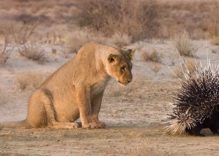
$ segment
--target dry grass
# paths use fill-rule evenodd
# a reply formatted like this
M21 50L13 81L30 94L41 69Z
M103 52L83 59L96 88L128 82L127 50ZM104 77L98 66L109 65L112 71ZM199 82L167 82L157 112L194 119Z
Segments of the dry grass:
M131 43L131 37L125 34L117 33L114 34L114 35L109 38L104 39L102 42L102 43L106 43L106 44L119 47L123 47L126 46Z
M13 40L16 44L20 44L24 45L25 44L29 41L30 41L31 35L32 37L37 26L37 24L36 23L28 24L21 24L19 23L15 25L14 24L10 24L8 28L8 32L11 36Z
M219 45L219 23L218 25L219 21L217 22L218 21L214 21L209 27L209 34L210 42L214 45Z
M219 36L212 36L210 39L210 43L212 43L214 45L219 45Z
M142 55L142 57L143 61L152 62L161 63L161 59L159 54L158 53L156 49L151 49L147 51L143 51L141 55Z
M107 1L101 0L83 0L79 2L80 13L77 15L79 20L79 25L99 32L103 32L105 35L109 36L117 32L131 36L132 36L134 41L147 37L165 38L169 38L174 36L174 34L182 32L182 30L187 30L192 36L190 37L198 39L201 38L205 38L211 33L212 29L211 25L217 21L217 28L218 26L218 18L219 13L218 9L219 5L218 1L214 0L206 1L205 0L199 1L171 1L166 0L164 1L142 0L133 1L123 0L111 0Z
M139 0L135 1L121 0L111 0L107 1L103 0L83 0L79 2L79 6L81 11L78 16L78 22L80 26L90 28L95 31L101 32L107 36L111 36L116 33L127 34L125 35L132 36L133 41L141 39L145 37L152 37L157 33L158 23L156 23L157 11L157 6L155 2L150 0L141 1Z
M138 0L134 1L126 0L80 0L66 1L68 0L38 1L29 0L25 2L12 0L13 1L1 1L0 4L2 24L6 22L2 20L21 22L21 21L25 23L25 25L38 21L40 29L46 30L53 29L55 25L60 28L61 24L70 28L72 25L79 24L84 27L112 36L115 31L133 37L133 40L137 40L146 37L160 38L158 37L167 38L172 37L177 33L182 32L183 29L190 33L192 38L199 39L206 39L213 30L211 26L215 22L218 28L219 2L216 0L196 0L192 1L186 0L182 1L178 0L164 0L160 1L156 0ZM69 31L70 33L74 28Z
M8 49L8 43L9 45L8 41L9 43L7 35L3 35L4 40L3 38L4 42L2 45L2 50L0 52L0 65L2 65L6 64L6 63L8 60L10 56L10 53Z
M202 38L207 38L210 31L211 33L212 29L210 26L213 22L214 24L215 19L218 19L219 11L217 8L219 7L219 4L217 0L200 0L190 1L186 0L182 1L176 0L175 1L171 0L167 0L163 1L159 1L159 15L157 20L161 26L160 31L160 36L165 37L169 37L173 36L177 33L181 33L183 29L184 30L188 31L191 35L192 38L198 39Z
M86 31L83 31L77 30L71 33L71 34L66 36L65 39L65 46L67 50L68 53L77 53L77 52L81 46L90 40L90 37Z
M198 65L198 63L193 59L186 59L188 60L184 60L183 64L181 64L175 67L174 71L173 76L177 78L183 79L186 77L184 76L186 72L188 75L188 73L192 75L196 70Z
M131 41L131 38L128 36L124 34L116 33L112 36L109 38L106 37L99 33L94 33L84 30L78 30L76 27L73 33L72 31L70 34L66 35L64 41L66 49L68 53L77 53L81 46L88 42L93 41L104 44L112 46L121 47L128 45Z
M195 51L192 45L192 40L191 40L189 35L188 33L184 31L181 35L175 37L174 42L176 48L180 55L181 56L186 56L191 57L195 56Z
M35 46L30 44L31 45L25 45L21 48L19 50L20 55L26 58L36 62L40 64L42 64L48 62L48 58L46 57L45 52L43 49L38 47L39 46Z
M41 74L37 73L24 72L24 73L17 74L16 77L17 82L18 86L18 88L22 91L29 90L33 90L39 87L41 84L45 79L46 75Z

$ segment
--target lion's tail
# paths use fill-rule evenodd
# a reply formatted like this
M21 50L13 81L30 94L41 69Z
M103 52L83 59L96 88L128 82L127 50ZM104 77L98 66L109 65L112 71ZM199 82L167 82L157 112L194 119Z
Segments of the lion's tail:
M3 128L31 128L31 126L25 121L27 120L24 120L20 121L8 122L0 123L0 127Z

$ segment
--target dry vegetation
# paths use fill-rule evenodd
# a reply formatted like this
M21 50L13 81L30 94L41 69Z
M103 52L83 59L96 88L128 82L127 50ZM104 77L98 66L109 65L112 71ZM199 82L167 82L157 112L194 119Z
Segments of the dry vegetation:
M3 39L4 37L3 41L4 40L1 46L2 48L0 51L0 65L2 65L6 64L6 63L8 60L10 56L10 53L8 49L7 50L8 46L9 42L8 44L8 39L7 35L3 35Z
M18 44L23 44L33 39L39 42L46 41L43 43L52 44L51 39L60 40L60 43L65 43L68 51L73 52L77 51L80 46L86 42L92 40L118 46L123 46L133 42L147 38L172 38L177 34L181 34L185 31L189 33L192 39L209 39L212 43L217 45L219 42L218 32L219 24L219 10L218 12L219 3L215 0L205 1L207 0L181 1L163 0L165 1L141 0L132 1L126 0L84 0L78 1L74 0L68 1L65 0L61 1L33 1L29 0L21 1L10 0L6 6L4 2L0 2L2 9L6 10L6 11L1 12L2 25L0 26L0 30L6 27L11 40L10 42L14 42ZM10 18L6 18L8 10L16 10L16 13L13 13ZM188 51L182 54L185 55L192 55ZM38 30L44 30L41 32Z
M41 48L37 46L35 46L31 44L27 45L26 45L20 48L19 51L20 55L24 57L33 61L35 61L40 64L44 64L44 63L48 62L48 59L45 54L45 51Z
M36 27L36 24L24 24L17 22L19 23L12 23L8 22L10 23L5 23L0 27L0 31L3 37L2 37L3 42L1 48L2 46L2 50L0 52L0 64L6 64L6 63L10 57L11 51L13 51L14 47L18 48L18 47L22 45L23 46L22 51L20 48L19 52L21 55L38 62L41 63L42 63L46 62L45 53L44 55L41 51L40 53L36 48L31 48L31 46L27 46L27 43L31 41L30 38L33 34Z
M214 45L217 45L218 47L219 43L219 36L213 36L210 38L210 42Z
M101 32L107 36L111 36L116 33L126 34L132 37L133 42L134 41L147 37L151 37L156 35L158 24L155 19L157 18L157 12L156 3L152 1L148 0L144 1L139 1L117 0L111 0L107 1L103 0L97 0L91 1L87 0L83 0L78 3L81 10L78 16L80 17L78 22L80 26L90 28L95 31Z
M142 56L141 56L143 60L143 61L147 61L152 62L161 63L161 57L158 53L156 49L149 49L151 50L147 50L142 52Z
M219 22L219 21L217 22L218 21L214 21L209 27L210 27L209 38L210 38L210 42L214 45L219 45L219 23L218 25Z
M184 30L188 31L191 35L192 38L207 38L213 36L218 36L217 32L215 32L215 28L218 28L219 23L217 18L219 13L218 8L219 4L216 0L204 1L206 0L198 1L181 1L177 0L175 1L167 0L163 1L141 0L134 1L122 0L111 0L107 1L101 0L84 0L80 1L78 5L81 10L78 15L78 22L80 26L84 26L90 28L95 31L102 32L106 35L110 36L116 32L124 33L132 37L133 41L145 38L157 37L168 38L173 36L177 33L183 33Z
M183 60L183 63L175 67L174 71L173 76L181 79L185 79L185 75L189 75L188 74L192 75L196 70L198 66L198 63L193 59L187 59Z
M195 49L193 48L192 41L190 38L188 33L187 32L183 32L183 33L175 37L174 42L176 48L180 55L181 56L186 56L191 57L195 56Z
M101 32L108 36L118 33L125 34L132 37L133 41L144 38L159 37L166 38L173 37L176 33L183 32L184 30L188 31L192 38L210 38L214 36L218 36L217 32L215 32L215 28L218 28L219 22L218 16L219 12L218 10L219 4L217 0L197 0L193 1L167 0L162 1L146 0L138 0L134 1L124 0L111 0L107 1L101 0L84 0L78 1L74 0L68 1L65 0L61 1L54 0L54 1L39 1L23 0L25 1L8 0L7 5L2 0L0 9L8 10L13 9L17 10L17 13L13 14L10 19L17 22L23 22L26 28L28 24L31 24L37 21L41 27L47 27L55 24L59 25L63 24L67 24L70 30L74 30L74 28L70 26L77 24L76 25L96 31ZM32 34L27 32L20 36L30 36L27 34ZM14 28L15 29L23 31L24 29L20 27ZM28 28L28 32L32 32L32 28ZM2 16L6 17L5 12L2 12Z
M78 30L73 32L69 35L66 35L65 42L65 46L67 50L66 52L69 53L76 53L82 45L88 42L93 41L100 43L104 43L108 45L119 47L127 46L127 45L131 43L131 39L128 35L124 34L116 33L110 37L111 38L106 37L100 33L88 32L86 30L82 31L83 30Z
M27 24L23 23L15 23L15 25L13 24L9 24L7 29L7 33L11 36L11 39L14 43L22 45L25 45L26 43L31 41L31 35L32 37L37 26L37 23L31 23Z

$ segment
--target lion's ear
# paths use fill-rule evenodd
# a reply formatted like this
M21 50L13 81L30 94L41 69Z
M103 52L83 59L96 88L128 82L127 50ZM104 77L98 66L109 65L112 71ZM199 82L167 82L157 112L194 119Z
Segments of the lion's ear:
M135 52L135 49L126 49L122 51L124 52L123 53L131 60L132 60Z
M111 63L115 62L118 58L118 55L112 54L111 53L108 57L108 62Z

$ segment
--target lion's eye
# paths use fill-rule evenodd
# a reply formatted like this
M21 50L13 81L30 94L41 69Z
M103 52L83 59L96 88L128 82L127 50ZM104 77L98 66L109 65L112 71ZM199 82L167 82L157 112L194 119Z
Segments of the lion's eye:
M123 66L119 69L123 72L127 71L126 70L126 66Z

